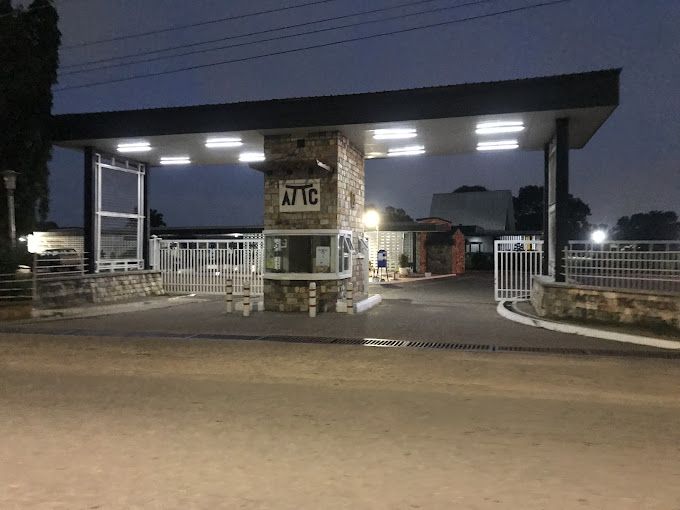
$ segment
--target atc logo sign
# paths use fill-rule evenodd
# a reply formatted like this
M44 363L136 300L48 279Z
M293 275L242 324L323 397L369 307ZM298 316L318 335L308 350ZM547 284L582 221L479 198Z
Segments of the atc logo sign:
M279 208L280 212L293 212L320 211L320 179L312 179L306 180L295 180L279 181Z

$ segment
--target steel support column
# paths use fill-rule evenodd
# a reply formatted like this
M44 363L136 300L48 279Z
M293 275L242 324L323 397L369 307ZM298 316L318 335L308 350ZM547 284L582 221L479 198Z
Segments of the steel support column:
M149 174L150 168L148 164L145 164L145 170L143 180L143 188L142 193L144 221L143 228L142 243L142 252L144 263L144 269L151 269L149 249L150 229L150 211L148 199L148 190Z
M550 248L555 250L555 280L562 283L565 279L564 258L564 250L569 240L568 224L569 218L568 204L569 194L569 119L563 118L556 121L555 147L555 173L554 177L555 201L555 246Z
M94 160L95 155L92 147L86 147L84 150L84 172L83 176L84 180L83 193L83 242L84 258L86 262L86 271L89 273L95 273L95 227L96 223L95 219L96 193L95 165Z
M543 241L544 239L542 257L542 274L546 276L550 274L549 269L550 271L549 263L550 259L549 255L550 251L549 234L550 230L549 213L550 165L550 154L551 144L547 143L544 147L544 175L543 198Z

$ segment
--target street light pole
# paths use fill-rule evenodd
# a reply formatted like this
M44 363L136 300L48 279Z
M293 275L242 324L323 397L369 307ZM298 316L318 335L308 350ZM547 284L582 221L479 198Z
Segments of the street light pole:
M16 178L19 173L12 170L4 170L1 174L3 178L4 185L7 193L8 219L8 227L10 244L14 249L16 246L16 231L15 216L14 193L16 186Z

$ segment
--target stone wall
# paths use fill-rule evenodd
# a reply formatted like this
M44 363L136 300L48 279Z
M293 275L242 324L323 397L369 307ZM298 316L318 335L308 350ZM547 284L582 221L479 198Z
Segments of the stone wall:
M288 135L275 135L265 136L264 149L268 170L265 175L264 190L265 203L264 218L265 229L345 229L363 233L364 192L365 194L363 154L351 144L345 136L337 131L310 133L303 137ZM280 213L279 208L279 181L294 179L321 179L320 212L292 212ZM307 161L315 159L332 167L330 172L322 168L292 168L288 163L292 161ZM281 162L281 169L270 169L276 166L276 162Z
M287 280L272 280L264 279L264 303L265 311L292 312L307 312L309 308L309 281ZM343 285L346 280L324 280L316 281L317 299L317 312L331 312L336 310L336 302L339 296L339 286Z
M159 296L164 294L160 271L135 271L131 272L89 274L80 276L70 276L59 278L51 278L38 281L36 306L51 308L78 306L86 304L100 304L111 303L153 296Z
M667 293L655 293L639 291L598 289L590 287L553 282L550 278L538 276L533 278L532 285L531 302L537 314L544 317L559 319L573 319L604 323L628 324L656 328L675 328L680 330L680 295Z
M303 136L287 134L265 136L264 147L266 161L264 184L265 205L264 216L265 229L340 229L352 231L355 249L363 235L363 220L365 187L364 180L364 155L341 133L337 131L307 133ZM264 288L265 310L280 311L308 311L308 290L309 280L289 280L265 279ZM279 182L294 179L320 179L320 210L311 212L279 212ZM346 280L317 280L317 293L318 311L334 311L338 294L338 286L346 284ZM365 294L362 262L358 262L355 252L352 278L356 295ZM315 160L330 166L330 171L307 163Z

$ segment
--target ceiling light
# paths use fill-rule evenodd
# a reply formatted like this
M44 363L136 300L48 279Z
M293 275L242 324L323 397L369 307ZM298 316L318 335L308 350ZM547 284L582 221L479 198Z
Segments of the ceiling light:
M365 154L365 159L371 159L385 157L386 154L382 152L369 152Z
M389 128L387 129L378 129L374 130L374 139L378 140L401 139L407 139L416 137L417 135L416 129L410 128Z
M239 162L260 162L265 160L265 156L264 153L252 152L244 152L239 155Z
M507 150L516 149L519 147L518 140L514 139L507 140L503 140L484 142L479 142L477 146L477 150L480 151Z
M522 121L498 121L496 122L486 122L477 124L476 129L476 134L482 135L483 134L492 134L522 132L525 128Z
M425 153L425 147L421 145L417 146L410 146L398 148L389 149L387 156L405 156L420 155Z
M187 165L191 163L190 156L168 156L166 157L161 157L160 162L161 165Z
M118 144L117 149L119 153L147 152L151 150L150 142L132 142L130 143L122 143Z
M210 138L206 140L205 145L208 148L228 148L239 147L243 145L241 138L235 137L223 137L219 138Z

